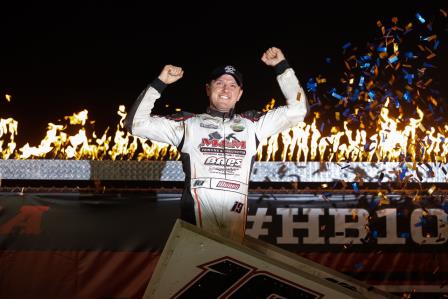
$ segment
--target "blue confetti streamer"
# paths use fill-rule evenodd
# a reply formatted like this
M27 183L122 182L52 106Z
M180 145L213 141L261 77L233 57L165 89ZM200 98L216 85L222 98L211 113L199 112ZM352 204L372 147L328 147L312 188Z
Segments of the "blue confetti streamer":
M416 16L419 21L423 24L427 21L418 13L416 13Z
M347 42L347 43L342 46L342 47L344 50L350 47L351 46L351 42Z
M370 67L370 63L368 62L365 63L360 65L361 70L362 69L365 69Z
M435 68L435 66L429 63L425 62L424 64L423 62L423 66L427 68Z
M433 50L437 50L440 44L440 41L438 40L436 40L433 47Z
M377 198L373 199L369 204L369 207L372 209L376 208L378 205L380 201L379 198Z
M405 178L407 170L408 170L407 168L407 164L405 163L403 163L402 169L400 175L400 180L403 180Z
M407 74L406 73L405 78L407 81L409 85L411 85L414 78L415 77L414 74Z
M362 87L364 84L365 79L364 76L361 76L359 82L358 86Z
M403 98L406 102L410 103L411 95L409 92L410 91L405 91L403 95Z
M415 227L421 227L426 223L426 219L424 217L420 217L419 222L418 221L415 225Z
M344 97L341 95L337 93L336 94L336 89L334 88L331 90L330 91L331 95L339 100L342 100Z
M377 50L379 52L387 52L387 48L385 47L378 47Z
M371 61L372 57L369 55L365 55L361 57L361 60L364 61Z
M393 57L389 57L388 62L389 60L390 65L391 64L395 63L398 59L398 56L391 56Z
M353 188L354 189L356 193L360 193L359 192L358 184L356 182L352 184Z
M312 92L316 92L317 88L317 82L312 78L310 78L307 83L306 86L307 86L307 90Z
M372 238L377 239L379 234L380 233L376 230L373 230L371 234Z
M405 57L409 59L411 59L415 58L413 52L409 51L405 52Z

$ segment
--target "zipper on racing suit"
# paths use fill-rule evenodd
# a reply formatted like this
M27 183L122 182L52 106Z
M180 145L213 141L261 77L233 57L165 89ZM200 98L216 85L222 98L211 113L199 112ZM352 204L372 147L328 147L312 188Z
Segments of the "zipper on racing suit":
M226 138L225 121L225 114L222 115L223 123L223 133L224 137L223 144L225 146L223 146L224 168L224 178L227 179L226 162L226 143L227 139Z

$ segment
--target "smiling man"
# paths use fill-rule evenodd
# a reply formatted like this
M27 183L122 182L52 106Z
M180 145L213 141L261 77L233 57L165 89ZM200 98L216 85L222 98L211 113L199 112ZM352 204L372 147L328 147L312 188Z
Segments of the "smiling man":
M209 98L211 109L221 112L228 112L232 110L241 97L243 92L242 85L242 76L233 66L227 65L229 66L222 66L217 68L212 72L206 85L206 91Z
M270 136L294 126L303 121L308 111L308 104L303 90L293 70L289 65L280 49L271 47L260 58L265 64L274 68L277 74L277 80L286 99L286 105L263 113L252 111L240 114L235 113L235 106L243 94L243 75L232 65L218 67L212 71L206 84L206 92L209 99L209 106L206 113L196 115L184 112L170 116L162 116L150 115L155 102L161 95L166 86L182 78L184 72L180 67L166 65L160 74L140 95L131 109L125 121L125 126L130 133L137 136L174 145L180 152L186 179L181 202L181 218L206 230L236 240L244 238L248 204L247 199L249 178L259 142Z

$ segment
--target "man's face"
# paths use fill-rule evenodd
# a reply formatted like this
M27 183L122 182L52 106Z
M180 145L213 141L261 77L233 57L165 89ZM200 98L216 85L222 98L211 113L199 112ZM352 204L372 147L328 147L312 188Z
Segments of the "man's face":
M206 91L210 101L210 107L218 111L223 112L227 112L235 106L236 102L238 102L243 92L242 88L239 86L232 75L225 74L212 81L208 84L206 84Z

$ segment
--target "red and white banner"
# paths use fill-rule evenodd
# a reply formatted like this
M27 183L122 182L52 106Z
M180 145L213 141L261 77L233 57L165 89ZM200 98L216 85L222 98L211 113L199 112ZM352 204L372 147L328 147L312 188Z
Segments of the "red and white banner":
M74 194L1 194L0 199L0 298L35 298L36 294L43 298L141 298L172 228L179 215L179 194L110 194L84 195ZM426 298L437 298L448 292L447 205L444 201L415 201L399 198L380 204L372 198L364 197L352 200L349 195L337 201L316 201L316 196L309 194L298 194L262 196L251 194L250 199L247 228L249 235L363 282L395 294L411 293Z

